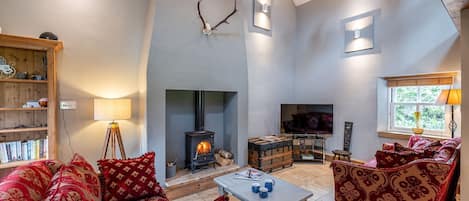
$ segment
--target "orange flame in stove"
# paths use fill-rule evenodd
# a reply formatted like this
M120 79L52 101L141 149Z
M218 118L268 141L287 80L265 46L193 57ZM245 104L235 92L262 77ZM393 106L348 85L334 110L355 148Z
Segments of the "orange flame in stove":
M198 155L203 154L207 154L211 152L211 145L210 143L206 141L204 141L200 142L197 146L197 153Z

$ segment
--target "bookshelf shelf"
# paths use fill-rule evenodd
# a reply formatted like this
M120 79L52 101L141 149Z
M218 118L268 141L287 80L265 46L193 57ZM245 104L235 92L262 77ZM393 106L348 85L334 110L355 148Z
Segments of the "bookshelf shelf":
M46 80L35 80L19 79L0 79L0 84L1 82L16 83L31 83L42 84L46 84L49 82Z
M0 169L5 169L14 168L19 166L28 164L32 162L37 161L37 160L24 160L20 161L16 161L5 163L0 164ZM45 160L45 158L41 159L38 160L44 160Z
M42 107L40 108L0 108L0 111L47 111L48 108L44 107L44 108Z
M8 133L12 133L27 132L33 132L42 131L46 131L49 129L46 127L39 127L35 128L27 128L11 129L2 129L0 130L0 134Z
M47 147L48 144L47 139L33 139L25 141L27 140L10 142L0 143L0 165L5 168L13 167L36 160L40 160L47 157L48 150Z

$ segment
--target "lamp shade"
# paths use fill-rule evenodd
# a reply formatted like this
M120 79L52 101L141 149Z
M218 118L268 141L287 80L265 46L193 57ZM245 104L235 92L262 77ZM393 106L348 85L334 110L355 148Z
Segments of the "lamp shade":
M442 90L438 98L437 99L436 103L439 104L456 105L460 105L461 103L461 89L449 89L445 90Z
M123 120L130 119L131 117L131 100L129 99L94 99L94 120L108 120L112 121L115 120Z

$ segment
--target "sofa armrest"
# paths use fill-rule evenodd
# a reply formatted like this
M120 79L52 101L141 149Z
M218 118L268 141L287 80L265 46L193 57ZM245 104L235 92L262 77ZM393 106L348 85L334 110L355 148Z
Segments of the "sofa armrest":
M402 166L394 168L385 168L379 169L341 161L333 161L332 164L334 176L335 188L335 200L394 200L444 200L441 190L442 186L446 186L450 180L448 177L453 165L442 162L438 162L431 159L419 159Z

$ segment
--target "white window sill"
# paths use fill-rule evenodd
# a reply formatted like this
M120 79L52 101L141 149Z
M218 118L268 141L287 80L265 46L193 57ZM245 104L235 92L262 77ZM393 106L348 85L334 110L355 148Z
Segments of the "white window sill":
M409 136L415 135L411 133L398 132L392 131L378 131L378 136L384 138L394 139L407 140L411 137ZM438 140L445 140L450 138L445 137L441 137L428 135L423 134L422 137Z

